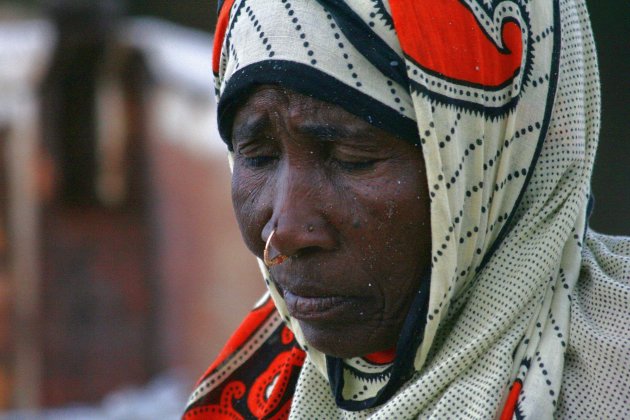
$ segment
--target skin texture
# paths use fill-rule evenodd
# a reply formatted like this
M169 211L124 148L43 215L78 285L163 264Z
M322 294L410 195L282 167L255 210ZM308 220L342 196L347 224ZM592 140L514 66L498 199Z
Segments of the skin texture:
M236 154L232 183L232 198L238 222L246 245L257 257L262 257L266 240L273 230L272 251L290 256L289 260L270 269L274 281L283 295L291 316L298 320L309 344L327 354L344 358L364 355L393 348L415 293L429 271L431 246L430 239L429 204L423 159L419 148L371 125L337 106L274 86L264 86L256 89L238 109L233 123L232 142Z

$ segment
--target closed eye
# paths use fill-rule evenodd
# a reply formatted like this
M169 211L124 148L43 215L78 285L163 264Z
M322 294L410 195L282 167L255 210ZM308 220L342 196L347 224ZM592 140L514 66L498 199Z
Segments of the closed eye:
M246 165L251 168L261 168L269 165L274 162L277 158L274 156L266 156L255 156L249 157L243 156L243 160Z
M358 172L372 169L378 160L374 159L370 160L352 161L347 161L336 159L333 161L342 169L349 172Z

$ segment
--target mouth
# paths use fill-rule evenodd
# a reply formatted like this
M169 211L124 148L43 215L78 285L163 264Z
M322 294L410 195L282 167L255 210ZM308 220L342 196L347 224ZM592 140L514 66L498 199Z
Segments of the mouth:
M302 321L319 321L323 322L330 321L340 321L360 318L366 315L362 312L359 299L350 297L338 296L301 296L293 293L287 290L283 290L283 294L288 310L292 317Z

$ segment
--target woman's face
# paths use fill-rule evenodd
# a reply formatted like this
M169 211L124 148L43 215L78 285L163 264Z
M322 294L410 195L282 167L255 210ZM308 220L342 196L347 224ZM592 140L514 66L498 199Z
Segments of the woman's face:
M360 356L394 347L410 305L421 281L428 281L431 248L430 237L429 204L423 160L420 149L367 123L337 106L277 87L265 86L254 91L235 114L232 139L235 161L232 182L232 198L239 225L248 248L261 259L267 237L275 230L271 248L290 257L285 263L271 268L272 278L287 304L290 315L297 319L309 344L326 354L342 357Z

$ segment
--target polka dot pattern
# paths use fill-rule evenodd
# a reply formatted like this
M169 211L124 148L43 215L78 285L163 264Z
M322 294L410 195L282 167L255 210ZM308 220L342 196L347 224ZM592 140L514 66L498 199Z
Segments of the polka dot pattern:
M561 391L559 396L558 413L565 418L628 418L630 408L630 368L628 368L630 352L630 242L621 238L613 238L589 232L585 238L584 262L581 279L577 284L573 293L571 312L571 322Z

